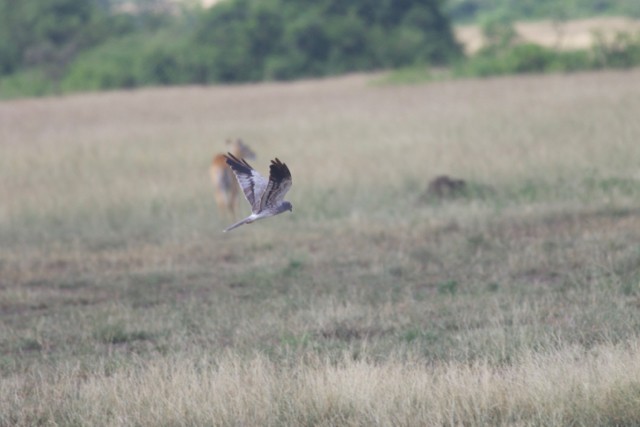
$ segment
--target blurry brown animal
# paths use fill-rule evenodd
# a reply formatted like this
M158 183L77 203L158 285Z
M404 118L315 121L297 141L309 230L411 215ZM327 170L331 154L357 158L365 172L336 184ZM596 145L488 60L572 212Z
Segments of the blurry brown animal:
M232 170L227 164L224 154L220 153L213 157L209 171L214 188L214 196L219 213L223 217L232 219L236 218L235 212L238 195L240 190ZM253 150L240 139L234 141L230 140L226 141L228 147L227 151L238 158L255 159L256 156Z
M456 197L464 194L467 189L466 181L450 177L446 175L441 175L431 180L425 193L423 196L424 199L442 199Z

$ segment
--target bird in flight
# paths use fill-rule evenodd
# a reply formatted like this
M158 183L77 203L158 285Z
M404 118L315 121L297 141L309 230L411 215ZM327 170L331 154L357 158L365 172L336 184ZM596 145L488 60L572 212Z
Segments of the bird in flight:
M288 167L277 158L271 161L269 179L267 180L248 164L246 160L238 158L229 152L225 157L227 163L234 173L241 188L247 200L251 206L252 212L248 217L226 228L225 233L242 225L251 223L258 220L280 214L286 211L292 211L292 204L282 199L292 186L292 178Z

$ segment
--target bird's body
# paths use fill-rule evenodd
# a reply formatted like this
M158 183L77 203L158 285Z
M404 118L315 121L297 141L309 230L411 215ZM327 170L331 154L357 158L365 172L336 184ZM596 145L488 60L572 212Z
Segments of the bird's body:
M242 225L251 223L261 219L277 215L286 211L292 211L292 206L290 202L283 200L284 196L292 186L292 179L288 167L277 158L271 162L269 180L264 178L243 159L238 158L229 152L225 157L227 163L234 173L241 188L252 209L251 215L225 229L225 233Z

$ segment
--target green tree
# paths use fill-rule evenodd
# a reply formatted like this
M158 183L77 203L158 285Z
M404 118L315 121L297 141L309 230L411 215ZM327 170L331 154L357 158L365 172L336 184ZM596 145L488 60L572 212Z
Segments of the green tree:
M441 0L352 0L347 2L340 0L229 0L207 11L196 33L196 42L210 49L212 73L216 81L242 81L269 78L290 78L307 75L322 75L417 63L444 63L460 54L447 19L441 12Z
M0 70L5 74L10 73L21 67L47 65L51 72L56 73L61 65L65 64L74 55L84 42L81 36L85 28L92 18L93 10L92 3L84 0L0 0Z
M318 76L407 65L432 63L443 64L461 55L447 19L441 10L442 0L227 0L201 12L189 12L180 17L169 15L156 16L147 9L136 15L119 15L109 11L110 0L0 0L0 11L10 12L0 18L0 72L7 74L29 67L48 71L50 80L61 81L63 90L127 87L140 85L221 82L238 82Z

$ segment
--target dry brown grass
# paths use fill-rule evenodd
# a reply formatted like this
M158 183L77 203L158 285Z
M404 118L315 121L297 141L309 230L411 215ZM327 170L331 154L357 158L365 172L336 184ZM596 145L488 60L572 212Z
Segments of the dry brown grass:
M0 375L0 425L591 425L629 425L638 422L638 342L640 294L640 71L443 82L411 87L381 87L367 84L369 76L254 86L159 89L0 103ZM207 174L210 156L221 149L227 137L242 137L259 153L255 165L265 172L269 158L278 155L293 171L293 212L222 235ZM471 194L453 201L419 203L430 179L444 172L468 181Z
M6 380L4 390L8 398L4 409L26 426L54 419L63 424L76 425L313 425L495 425L564 425L568 424L591 425L615 424L640 417L637 395L640 382L639 345L635 342L627 346L605 346L586 351L576 347L559 349L550 354L533 353L524 355L511 366L496 367L485 362L426 365L423 360L391 359L381 363L347 357L335 363L316 358L296 361L285 368L259 355L244 359L235 354L227 354L214 360L208 358L193 360L188 356L161 358L148 362L140 360L117 370L102 366L90 371L79 365L66 365L50 377L34 373ZM37 398L47 396L44 402Z

